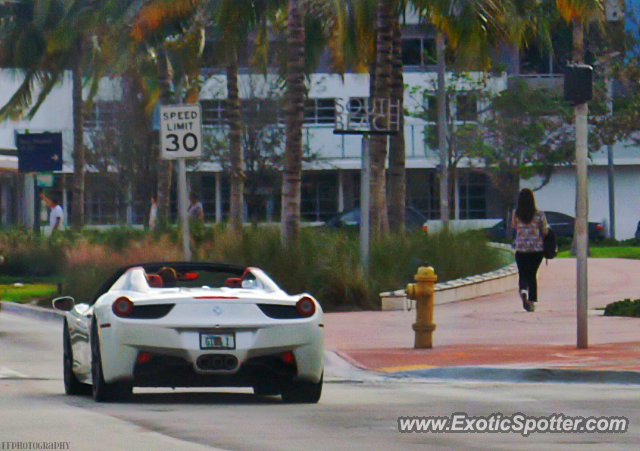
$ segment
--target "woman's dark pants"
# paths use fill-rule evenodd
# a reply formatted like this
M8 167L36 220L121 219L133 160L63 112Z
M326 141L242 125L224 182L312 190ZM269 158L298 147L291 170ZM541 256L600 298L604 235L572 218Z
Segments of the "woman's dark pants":
M519 290L528 290L528 300L532 302L537 302L537 273L543 259L543 252L516 252L515 257L519 273Z

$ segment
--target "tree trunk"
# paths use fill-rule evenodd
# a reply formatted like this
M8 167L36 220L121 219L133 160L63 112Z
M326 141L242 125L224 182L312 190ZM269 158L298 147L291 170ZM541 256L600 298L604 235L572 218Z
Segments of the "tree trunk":
M169 222L170 216L170 200L172 172L172 161L161 159L161 141L158 150L158 163L157 168L158 172L157 176L158 182L157 192L158 220L158 224L165 224ZM158 72L160 85L161 105L172 105L171 80L171 71L166 53L162 50L158 56Z
M437 40L436 44L437 56L437 73L438 85L437 89L438 131L438 141L440 161L440 213L444 228L448 226L450 217L449 198L449 175L448 164L449 160L448 156L447 133L446 129L447 121L446 88L445 45L445 34L441 31L437 29Z
M397 134L390 137L389 154L389 225L391 230L397 232L404 232L405 218L406 189L405 172L405 160L404 109L403 101L404 95L404 85L402 55L402 38L399 17L395 17L393 43L393 50L391 98L393 103L399 102L400 107L399 130Z
M389 103L391 90L393 24L392 4L394 0L380 0L378 4L376 29L377 35L375 83L375 93L374 106L378 107L376 100L382 99ZM389 230L388 218L386 214L386 175L385 171L387 156L387 137L383 135L374 135L371 139L371 230L372 236L377 237Z
M73 155L74 163L73 186L73 201L71 222L74 229L81 229L84 224L84 203L85 181L85 149L83 139L84 135L83 126L83 99L82 95L83 85L82 60L83 45L81 38L77 42L77 51L73 61L72 80L73 124Z
M241 140L242 136L241 111L238 83L238 71L237 54L234 48L227 67L227 88L228 92L227 111L227 118L229 126L229 145L231 165L231 188L230 211L230 219L233 229L236 233L241 233L243 228L244 218L243 196L244 190L243 151Z
M582 23L578 20L574 19L573 24L572 30L573 36L573 53L572 55L574 63L579 64L584 63L584 27Z
M573 44L572 59L575 64L580 64L584 62L584 28L582 23L578 20L574 19L572 29ZM576 213L574 229L574 236L572 242L571 253L572 257L577 255L577 234L575 233L578 229L577 223L578 199L578 190L576 190L576 196L575 201L576 209ZM590 253L590 249L588 249L588 253Z
M300 224L302 164L302 147L304 108L304 102L306 95L306 89L304 81L305 50L304 45L305 34L304 27L304 18L298 0L289 0L288 45L286 108L286 138L282 192L282 238L285 246L297 246L299 238Z

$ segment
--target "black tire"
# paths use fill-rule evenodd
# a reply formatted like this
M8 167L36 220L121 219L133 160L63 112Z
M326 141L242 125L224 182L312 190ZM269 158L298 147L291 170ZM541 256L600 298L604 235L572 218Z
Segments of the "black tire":
M68 324L65 318L63 328L63 378L66 395L87 395L91 393L91 389L89 385L79 382L73 370L73 353L69 335Z
M319 402L321 396L323 383L323 375L318 383L314 383L305 381L293 381L283 387L282 394L282 398L285 403L294 403L315 404Z
M99 339L96 323L93 322L91 334L91 352L92 358L91 362L92 380L92 387L93 399L97 402L125 401L131 398L133 390L132 384L123 382L109 384L104 381L104 377L102 367Z

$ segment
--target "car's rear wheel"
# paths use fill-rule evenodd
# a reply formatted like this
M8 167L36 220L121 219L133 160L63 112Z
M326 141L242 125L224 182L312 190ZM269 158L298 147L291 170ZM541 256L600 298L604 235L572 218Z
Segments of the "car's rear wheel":
M73 371L73 354L67 322L65 318L64 324L63 337L63 376L65 391L66 395L86 395L91 393L91 390L89 386L80 382Z
M315 383L306 381L293 381L282 388L282 398L285 403L299 403L314 404L319 402L321 396L323 383L323 375L322 375L319 382Z
M105 382L103 373L100 349L99 338L95 322L92 327L91 338L91 352L92 358L91 365L93 389L93 399L97 402L124 401L131 399L133 388L132 384L123 382L109 384Z

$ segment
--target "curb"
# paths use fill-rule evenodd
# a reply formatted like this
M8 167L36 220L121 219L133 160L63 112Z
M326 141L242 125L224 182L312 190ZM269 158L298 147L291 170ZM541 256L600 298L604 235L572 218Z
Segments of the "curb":
M7 312L20 315L44 320L60 322L64 320L64 314L54 310L35 306L18 304L16 303L4 301L0 301L1 305L1 310Z
M387 373L388 377L401 380L406 379L440 379L478 381L515 382L526 383L595 383L640 385L640 371L592 370L559 369L553 368L511 368L472 366L459 367L444 367L419 370L404 371L396 373Z
M439 305L465 301L502 293L516 289L517 285L518 270L516 263L512 263L499 269L485 273L435 284L435 293L440 295L435 297L435 305ZM382 307L382 311L404 311L412 309L414 301L407 301L405 289L380 293ZM512 246L500 243L489 243L488 247L514 253Z

